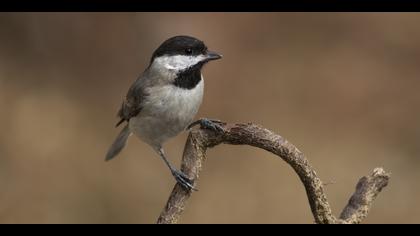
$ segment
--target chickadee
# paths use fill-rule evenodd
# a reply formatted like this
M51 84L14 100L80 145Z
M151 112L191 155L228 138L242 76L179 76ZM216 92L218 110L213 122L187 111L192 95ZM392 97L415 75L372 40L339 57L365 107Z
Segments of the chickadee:
M110 147L106 156L107 161L115 157L124 147L129 136L133 134L152 147L160 156L169 168L172 174L180 185L189 190L194 189L192 181L183 173L175 168L167 159L162 146L164 142L185 130L192 121L202 102L204 87L204 83L201 70L206 63L212 60L219 60L222 56L214 52L210 52L202 41L189 36L175 36L164 41L154 52L149 65L140 77L131 85L118 113L120 120L116 126L126 122L124 127ZM218 130L220 126L208 119L200 119L199 123L206 128Z

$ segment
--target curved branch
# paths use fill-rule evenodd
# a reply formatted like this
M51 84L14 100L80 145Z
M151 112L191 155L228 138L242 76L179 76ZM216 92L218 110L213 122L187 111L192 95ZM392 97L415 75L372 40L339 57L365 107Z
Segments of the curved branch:
M303 154L292 144L282 137L276 134L271 131L251 123L245 124L225 124L221 124L224 130L223 132L216 132L204 129L200 129L191 131L184 148L181 170L191 179L198 180L201 169L206 157L206 150L219 144L244 145L248 145L260 148L270 152L280 157L292 167L299 177L305 188L311 209L313 215L316 223L358 223L366 217L369 208L377 195L388 182L389 176L386 172L379 168L375 169L374 174L367 177L363 177L358 183L356 191L343 211L339 220L333 215L325 194L322 182ZM165 207L159 217L157 223L176 223L183 211L188 200L191 195L191 191L185 190L178 184L176 184Z

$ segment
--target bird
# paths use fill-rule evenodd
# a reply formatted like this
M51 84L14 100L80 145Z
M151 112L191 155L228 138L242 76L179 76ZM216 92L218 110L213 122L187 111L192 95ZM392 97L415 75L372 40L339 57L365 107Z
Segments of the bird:
M118 155L124 148L129 137L133 134L153 148L163 160L176 180L184 189L195 190L193 180L189 179L187 175L174 167L167 158L163 148L163 144L183 131L199 123L203 127L218 131L222 129L217 121L205 118L192 122L202 102L204 91L204 79L201 71L204 65L211 61L221 59L222 55L209 50L203 41L191 36L179 35L165 40L153 53L148 66L130 87L117 114L119 120L115 127L125 124L108 151L104 160L109 161Z

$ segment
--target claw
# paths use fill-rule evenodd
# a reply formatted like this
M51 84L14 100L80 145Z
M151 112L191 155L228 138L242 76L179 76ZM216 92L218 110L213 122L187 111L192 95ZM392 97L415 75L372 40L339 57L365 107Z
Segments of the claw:
M187 130L189 130L193 127L199 124L201 129L208 129L212 130L216 132L224 132L224 130L222 126L220 125L225 124L227 124L219 120L203 118L201 119L200 119L191 123L187 128Z
M198 189L194 188L193 183L193 181L188 178L185 174L180 171L176 171L178 170L172 172L172 173L177 182L185 189L189 191L191 190L198 191Z

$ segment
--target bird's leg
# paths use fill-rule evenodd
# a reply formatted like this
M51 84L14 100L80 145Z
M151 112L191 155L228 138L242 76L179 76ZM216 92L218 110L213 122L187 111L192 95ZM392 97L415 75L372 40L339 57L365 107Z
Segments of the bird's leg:
M161 147L157 149L157 150L160 156L164 161L166 165L167 165L171 172L174 177L179 184L188 191L193 190L197 191L197 190L193 185L193 181L187 177L184 173L179 170L178 170L169 162L164 153L163 147L162 149Z
M214 119L200 118L199 120L193 122L189 125L187 126L187 130L189 130L193 127L197 125L201 125L199 126L203 129L208 129L212 130L216 132L224 132L224 130L222 126L220 126L227 123Z

